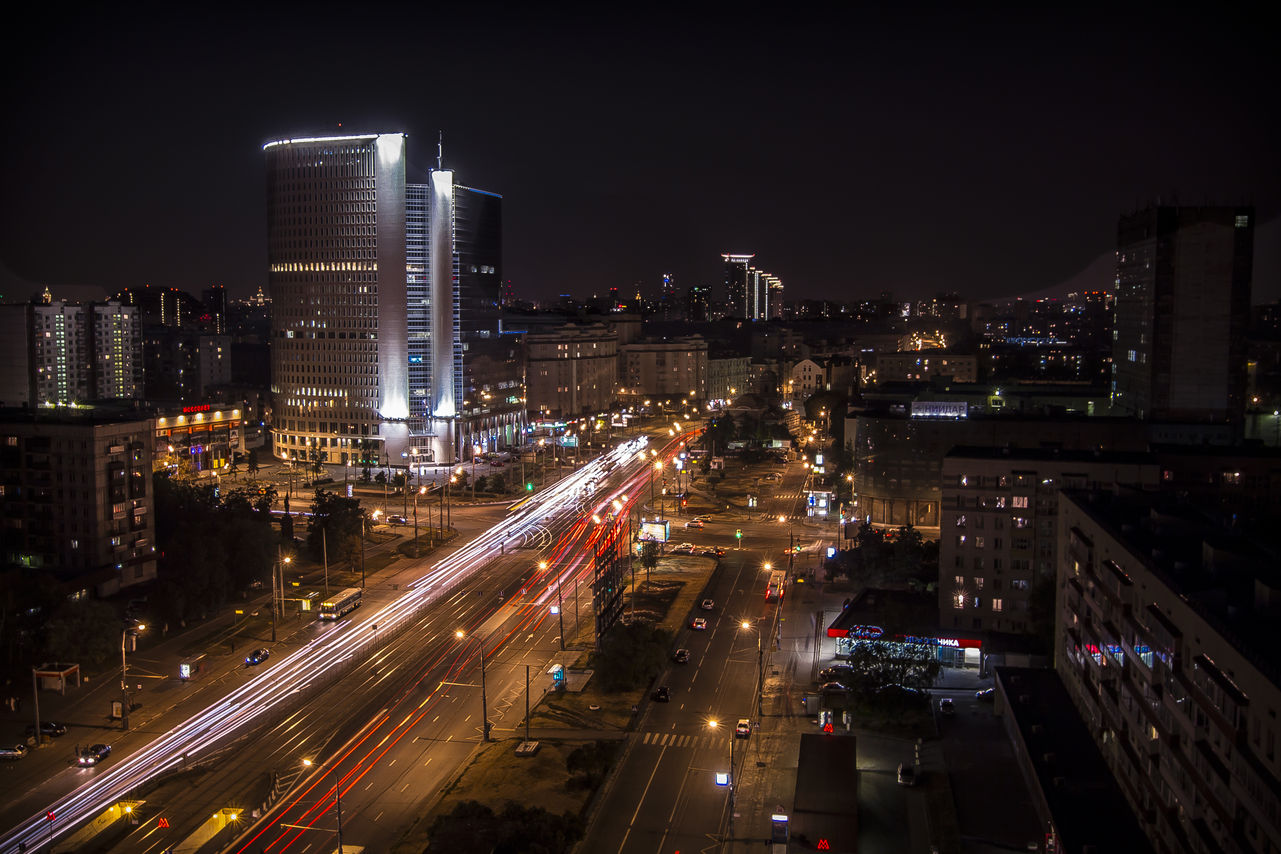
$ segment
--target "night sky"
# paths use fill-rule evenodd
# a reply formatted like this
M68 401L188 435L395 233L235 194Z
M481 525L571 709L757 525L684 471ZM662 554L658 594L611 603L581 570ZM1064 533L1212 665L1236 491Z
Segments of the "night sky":
M173 286L194 291L219 282L241 297L265 282L264 141L292 135L404 130L410 134L410 162L422 171L434 164L437 131L445 134L445 159L462 183L504 194L505 273L523 298L656 286L661 272L675 272L679 285L718 282L720 252L756 252L759 267L782 276L790 297L919 297L950 289L985 298L1043 291L1066 283L1107 284L1118 213L1152 202L1255 204L1258 219L1254 302L1281 298L1281 167L1275 84L1279 62L1262 20L1212 5L1197 15L1167 7L1074 6L1062 14L1008 7L916 6L889 11L847 4L725 7L720 14L638 5L626 12L555 5L424 4L410 6L318 3L250 6L215 4L203 18L173 4L68 12L65 5L45 4L7 40L0 293L21 300L48 283L61 296L72 286Z

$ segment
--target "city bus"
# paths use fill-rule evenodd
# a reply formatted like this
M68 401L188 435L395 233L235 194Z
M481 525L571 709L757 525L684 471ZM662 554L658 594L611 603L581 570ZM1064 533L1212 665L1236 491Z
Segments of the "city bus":
M361 604L362 598L362 591L358 588L350 588L339 592L321 603L319 616L319 620L335 620L339 619Z
M766 593L766 601L782 600L784 594L785 578L786 573L782 570L773 570L770 575Z

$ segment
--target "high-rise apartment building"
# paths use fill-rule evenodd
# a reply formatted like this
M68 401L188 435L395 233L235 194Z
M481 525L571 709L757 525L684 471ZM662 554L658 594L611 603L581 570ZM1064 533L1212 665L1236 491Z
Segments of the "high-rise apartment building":
M7 406L50 406L118 398L133 399L143 397L143 370L141 324L138 309L115 302L83 305L61 301L0 305L0 351L5 369L0 375L0 402Z
M1252 271L1254 212L1251 207L1179 207L1158 205L1120 217L1118 229L1115 313L1112 354L1112 406L1115 413L1162 420L1237 421L1243 416L1246 378L1246 344Z
M56 572L68 583L104 596L113 594L121 588L153 579L156 573L152 479L153 420L134 411L109 407L62 408L55 411L0 410L0 556L8 564Z
M725 267L726 305L723 315L753 320L763 320L782 317L783 296L783 286L780 278L751 265L754 254L722 254Z
M748 317L748 282L750 263L755 254L723 253L722 257L724 264L724 285L726 297L723 314L729 317Z
M664 321L676 319L677 309L677 302L675 276L671 273L663 273L658 303L658 317Z
M500 336L501 266L501 196L455 184L453 171L436 168L422 185L406 181L406 135L394 133L281 140L267 143L269 272L273 303L272 364L275 455L284 458L309 457L336 464L351 459L415 463L450 462L475 448L513 443L523 421L522 394L503 389L504 406L469 409L463 378L469 343Z
M528 411L538 416L572 417L585 413L597 413L607 410L616 396L618 365L618 333L602 324L579 326L570 324L547 332L529 334L525 339Z
M686 293L685 320L692 322L704 322L708 320L711 309L708 288L704 286L693 285L688 288Z

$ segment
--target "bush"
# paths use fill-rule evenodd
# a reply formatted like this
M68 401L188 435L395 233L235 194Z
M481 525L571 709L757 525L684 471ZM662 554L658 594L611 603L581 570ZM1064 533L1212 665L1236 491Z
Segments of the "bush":
M497 854L564 854L583 836L584 828L581 818L567 812L557 817L541 807L524 807L510 802L498 815L490 807L475 801L466 801L458 803L451 812L437 817L429 831L429 842L426 853L476 851Z

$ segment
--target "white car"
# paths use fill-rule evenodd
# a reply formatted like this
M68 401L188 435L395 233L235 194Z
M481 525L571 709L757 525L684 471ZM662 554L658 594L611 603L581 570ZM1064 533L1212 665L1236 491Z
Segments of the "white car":
M707 622L705 618L700 617L693 619L691 626L692 629L702 631L707 629Z
M740 738L746 738L750 737L751 731L751 723L749 719L739 719L735 729L735 737Z
M685 522L684 526L687 529L703 529L706 525L700 520L693 520Z
M713 610L715 606L714 603L714 599L709 598L702 600L702 601L700 606L702 610L709 611Z

